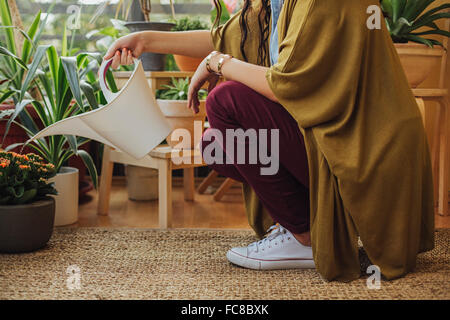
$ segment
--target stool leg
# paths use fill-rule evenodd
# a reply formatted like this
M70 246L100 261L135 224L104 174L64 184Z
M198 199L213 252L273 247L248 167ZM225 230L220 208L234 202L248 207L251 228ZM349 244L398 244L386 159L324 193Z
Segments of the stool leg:
M222 184L216 192L213 197L215 201L220 201L225 194L233 185L236 181L230 178L227 178Z
M172 228L172 175L171 160L167 159L163 160L159 160L158 170L159 176L159 227L163 229Z
M433 173L434 193L434 202L435 206L438 205L439 201L439 155L440 130L441 125L442 109L441 105L439 105L435 113L435 117L433 125L433 134L431 150L432 169Z
M421 114L424 126L426 125L426 112L425 103L423 99L421 98L416 98L416 101L419 108L419 110Z
M218 172L213 170L209 174L201 183L198 188L197 191L199 194L203 194L208 187L212 184L214 180L219 174Z
M194 174L194 168L192 167L190 168L186 168L183 170L184 172L183 178L184 182L184 195L185 201L194 201L194 191L195 187Z
M111 148L105 145L104 148L102 162L102 173L100 179L99 193L98 204L98 210L97 208L98 215L108 215L109 209L110 197L112 181L114 163L110 161Z
M449 215L449 208L448 204L449 200L448 196L449 188L449 167L450 163L449 154L450 141L449 136L449 129L450 115L449 104L446 98L440 99L441 115L440 137L439 168L439 197L438 214L445 216Z

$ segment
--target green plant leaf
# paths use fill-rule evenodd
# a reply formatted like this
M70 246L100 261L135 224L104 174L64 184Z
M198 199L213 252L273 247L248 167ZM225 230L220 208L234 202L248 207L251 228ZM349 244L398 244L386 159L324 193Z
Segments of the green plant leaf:
M401 16L405 7L407 1L405 0L392 0L392 10L393 8L392 14L393 22L396 23L397 21Z
M41 19L41 12L39 9L39 11L31 25L27 33L23 33L25 37L25 42L24 40L22 51L22 60L27 63L29 62L30 56L32 49L35 49L35 44L32 39L36 35Z
M68 55L68 49L67 32L67 28L66 24L64 24L62 40L62 43L61 48L62 46L61 52L61 56L65 56L64 57Z
M430 47L433 47L433 42L428 39L427 39L417 36L410 34L409 35L405 35L404 38L410 41L416 42L419 43L424 44Z
M51 46L52 45L42 45L37 48L33 61L30 66L27 74L24 81L21 89L20 96L19 100L22 100L25 94L25 93L29 88L30 82L34 79L36 71L38 68L46 52Z
M432 15L440 11L450 8L450 3L445 3L447 4L444 4L429 10L420 16L415 22L418 23L422 22L423 20ZM437 29L437 26L436 27Z
M38 189L35 188L31 189L24 191L22 196L18 198L17 197L14 201L15 204L24 204L29 202L35 198L37 194L37 190Z
M51 119L50 119L41 103L38 101L31 101L32 104L43 124L43 125L47 127L48 126L52 123Z
M22 111L25 107L27 105L32 102L30 101L32 100L22 100L22 101L17 104L16 104L14 113L11 116L8 120L5 130L2 142L2 146L4 142L7 135L8 135L11 125L15 119Z
M395 36L399 36L402 32L403 28L407 27L408 26L412 26L412 23L407 20L403 17L402 17L398 19L393 30L392 29L392 34Z
M388 17L393 18L393 8L391 0L382 0L381 3L382 11L388 15Z
M1 96L0 97L0 104L2 103L13 95L15 94L15 92L11 90L8 91L7 91Z
M0 1L0 15L3 27L4 26L13 26L11 16L7 2L8 1ZM15 55L17 54L16 50L16 46L15 42L14 33L13 29L6 29L6 37L7 49Z
M219 21L219 25L222 24L226 23L230 18L230 14L223 0L219 0L219 3L222 10L221 9L222 12ZM216 7L214 6L211 12L211 21L213 24L215 20L218 15L218 13Z
M83 80L80 83L81 90L82 90L86 98L89 103L91 109L96 109L99 107L95 94L93 87L87 82Z
M65 135L64 137L66 138L72 151L76 156L78 152L78 145L76 137L71 135Z
M23 60L11 52L7 49L3 47L0 46L0 55L8 56L15 60L23 69L28 69L28 68L25 62L21 61Z
M78 150L78 154L82 159L84 163L87 168L92 181L95 188L96 190L98 187L98 177L97 170L96 168L93 160L89 153L88 153L84 150Z
M425 18L419 22L418 21L414 22L410 29L409 27L408 30L409 31L415 30L437 20L445 18L450 18L450 12L447 12L443 13L439 13L429 16Z
M428 31L421 32L415 33L411 33L411 35L419 36L422 35L431 35L433 34L440 35L448 37L450 37L450 33L449 31L441 30L430 30Z
M81 92L80 83L77 67L77 59L74 57L61 57L61 61L63 66L68 83L74 97L80 108L83 108L83 104Z
M24 143L15 143L10 145L9 145L5 148L3 149L7 152L8 152L15 149L15 148L20 147L24 145Z

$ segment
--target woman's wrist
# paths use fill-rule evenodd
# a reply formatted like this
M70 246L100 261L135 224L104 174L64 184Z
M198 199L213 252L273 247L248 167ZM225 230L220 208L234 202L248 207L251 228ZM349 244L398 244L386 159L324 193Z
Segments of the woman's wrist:
M219 75L222 75L222 68L224 64L228 62L232 57L232 56L215 51L213 51L206 59L206 66L208 71L212 73L215 73Z
M153 31L141 31L136 33L137 38L136 39L138 42L142 43L143 47L143 52L151 52L152 50L153 49L149 46L152 44L152 35Z

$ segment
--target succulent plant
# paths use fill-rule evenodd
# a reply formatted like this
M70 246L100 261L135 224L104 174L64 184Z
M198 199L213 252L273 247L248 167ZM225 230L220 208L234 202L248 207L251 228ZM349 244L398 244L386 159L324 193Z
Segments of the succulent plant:
M441 30L435 20L446 18L450 18L450 13L446 10L450 8L450 3L446 3L426 11L426 9L436 0L381 0L381 6L384 13L387 26L392 38L395 43L405 43L409 41L424 44L430 47L437 45L443 45L440 41L426 37L430 35L440 35L450 37L450 33L446 30ZM419 31L420 28L426 29Z
M0 205L21 204L29 203L40 199L49 194L58 194L52 183L48 183L48 180L57 174L55 168L52 164L45 163L42 157L32 153L25 155L18 154L13 152L0 152Z
M181 31L200 30L208 30L209 26L198 18L195 18L185 17L180 19L176 20L176 24L172 29L172 31Z
M189 78L182 79L178 79L172 78L172 85L163 85L164 89L157 90L156 95L157 99L168 100L187 100L188 98L189 82ZM206 99L207 91L202 88L199 92L199 99L202 100Z

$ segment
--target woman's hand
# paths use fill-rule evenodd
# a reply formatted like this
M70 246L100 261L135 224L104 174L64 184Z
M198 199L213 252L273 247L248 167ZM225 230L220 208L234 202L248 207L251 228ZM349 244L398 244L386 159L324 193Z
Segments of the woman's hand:
M142 41L141 33L133 33L126 36L120 38L113 43L106 54L104 58L106 60L113 58L113 61L111 67L116 70L120 65L129 65L133 63L133 58L139 57L144 51L144 41Z
M208 92L211 92L217 84L220 77L214 73L209 72L206 67L206 57L199 66L191 80L188 93L188 108L192 109L195 113L199 113L199 108L200 102L198 98L198 93L207 80L209 83Z

